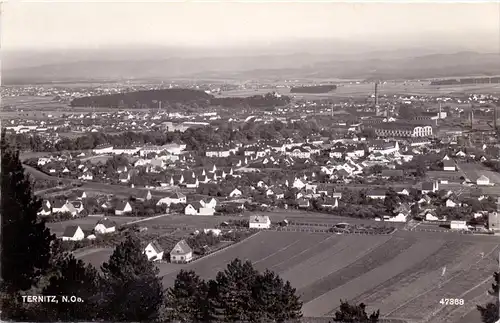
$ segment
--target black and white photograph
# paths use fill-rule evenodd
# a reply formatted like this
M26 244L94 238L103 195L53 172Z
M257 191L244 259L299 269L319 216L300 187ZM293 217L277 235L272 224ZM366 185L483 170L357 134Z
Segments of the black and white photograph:
M1 158L0 167L0 318L2 322L345 323L500 323L500 1L220 1L10 1L0 2L0 107Z

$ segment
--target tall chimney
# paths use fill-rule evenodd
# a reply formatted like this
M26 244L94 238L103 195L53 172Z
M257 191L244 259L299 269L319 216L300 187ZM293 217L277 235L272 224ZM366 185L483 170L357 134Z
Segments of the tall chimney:
M375 84L375 106L377 107L379 103L378 102L378 81L376 81Z
M498 112L498 108L496 104L495 105L493 108L493 131L494 129L496 134L497 131L497 126Z

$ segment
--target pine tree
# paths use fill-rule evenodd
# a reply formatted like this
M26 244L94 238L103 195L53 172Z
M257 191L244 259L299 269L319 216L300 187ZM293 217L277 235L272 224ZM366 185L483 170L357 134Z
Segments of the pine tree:
M166 317L168 321L193 322L206 322L210 321L210 303L208 299L208 284L203 280L193 271L187 271L181 270L177 276L173 287L169 288L167 292L166 302L167 313Z
M50 267L50 246L55 237L45 225L45 222L38 219L37 214L41 207L41 201L32 194L32 189L29 177L25 175L23 167L19 159L19 151L14 150L7 144L4 133L2 133L1 146L1 203L2 207L1 246L1 271L3 290L10 294L28 290L37 283L41 276L45 274Z
M351 305L346 301L341 301L341 305L338 311L336 311L334 320L335 322L350 323L375 323L379 321L379 310L370 314L370 317L366 312L366 305L362 303L358 305Z
M61 300L57 303L44 303L45 314L47 318L53 321L60 320L66 321L75 320L90 320L95 319L95 314L98 313L98 307L99 301L98 297L99 285L99 276L97 270L91 265L85 265L83 261L75 259L71 253L60 258L55 265L58 272L50 278L48 284L42 291L42 295L71 296L75 296L81 298L82 302L62 302Z
M499 272L494 272L493 276L494 280L491 290L487 292L496 299L494 300L496 301L487 303L485 306L477 305L477 308L481 315L482 323L494 323L498 321L499 314L498 303L498 299L499 283L500 277Z
M285 282L276 274L271 271L267 270L263 273L258 275L253 286L253 298L259 313L262 315L261 320L276 322L282 322L300 319L302 316L301 310L302 306L300 299L296 294L296 290L291 285L289 281Z
M218 316L221 321L231 322L238 321L249 321L257 315L258 315L256 305L253 301L252 294L252 288L259 273L253 267L249 260L244 263L239 259L235 259L227 266L226 270L218 273L216 277L215 282L211 284L212 290L209 292L216 297L215 302Z
M140 241L137 237L129 235L126 240L116 247L108 262L102 265L103 279L102 291L104 291L103 300L103 319L114 321L151 321L158 318L164 295L161 279L157 277L158 270L153 263L148 260L141 247Z

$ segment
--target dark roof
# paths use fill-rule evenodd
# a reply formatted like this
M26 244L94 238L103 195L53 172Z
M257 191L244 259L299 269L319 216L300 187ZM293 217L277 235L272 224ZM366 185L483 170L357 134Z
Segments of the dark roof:
M387 193L383 190L379 189L373 189L375 190L371 190L367 192L367 196L385 196L386 194Z
M116 223L115 222L110 220L106 218L102 220L101 220L96 223L96 225L101 224L102 224L106 227L104 228L111 228L116 226Z
M387 170L382 170L382 176L397 177L402 177L404 174L403 170L391 170L385 169Z
M129 201L118 201L116 205L116 210L122 210L122 212L125 208L128 202Z
M432 182L424 182L422 185L422 190L433 190L434 188L434 183Z
M72 225L71 226L67 226L64 231L63 236L64 237L73 237L77 231L79 227L80 226Z
M153 241L150 243L154 250L157 254L163 252L163 248L161 247L157 241Z

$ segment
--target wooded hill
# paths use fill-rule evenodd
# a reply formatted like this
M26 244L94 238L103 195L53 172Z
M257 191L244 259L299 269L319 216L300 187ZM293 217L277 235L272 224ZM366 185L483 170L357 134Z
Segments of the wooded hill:
M276 96L270 93L263 95L256 95L248 97L227 97L217 98L203 91L188 89L166 89L162 90L150 90L108 95L91 96L73 99L71 103L71 107L102 107L119 108L123 109L128 108L149 108L158 107L161 101L163 105L182 104L193 105L195 104L202 107L213 105L225 107L235 107L242 106L258 108L263 107L284 106L290 102L290 98L286 96Z
M335 85L319 85L315 86L308 86L296 87L292 87L290 92L293 93L327 93L336 89L338 87Z

